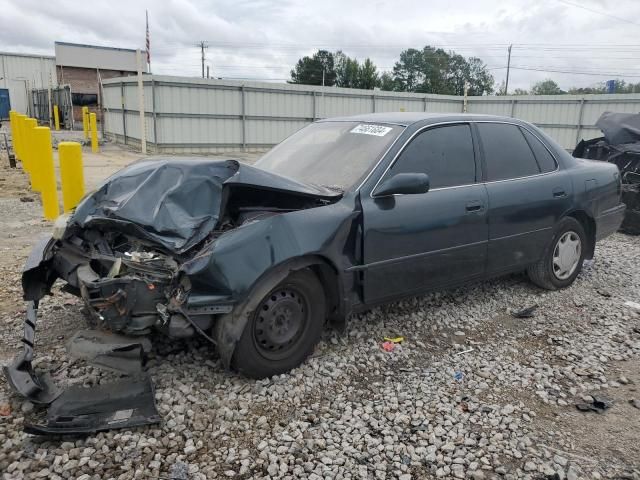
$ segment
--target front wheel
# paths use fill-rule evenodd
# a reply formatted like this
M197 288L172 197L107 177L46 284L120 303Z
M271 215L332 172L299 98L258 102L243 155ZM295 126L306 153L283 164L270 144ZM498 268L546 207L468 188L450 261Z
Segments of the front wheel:
M587 248L587 241L584 229L580 222L571 217L564 217L557 225L552 240L545 250L542 259L527 270L530 280L537 285L548 290L555 290L567 287L571 285L581 270Z
M321 335L325 318L325 299L323 287L315 274L309 268L293 272L284 280L272 289L260 302L252 313L234 352L232 364L237 371L252 378L263 378L286 372L298 366L311 354Z

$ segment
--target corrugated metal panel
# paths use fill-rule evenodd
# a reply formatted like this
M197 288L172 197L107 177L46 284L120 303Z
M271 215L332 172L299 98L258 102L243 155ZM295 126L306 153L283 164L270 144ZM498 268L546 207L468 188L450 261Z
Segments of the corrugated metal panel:
M231 150L239 148L263 148L277 143L313 119L372 112L399 111L423 111L435 113L461 113L463 108L463 99L459 97L296 85L157 76L145 76L145 109L147 113L147 140L153 142L153 94L155 90L155 111L160 147L165 151L198 153ZM640 110L640 94L624 95L469 97L467 108L468 113L513 116L539 125L565 148L572 149L580 138L591 138L600 134L593 125L602 112L609 110L624 112L636 112ZM120 82L124 82L125 106L127 113L127 137L137 138L139 128L136 78L105 80L105 105L112 110L107 122L108 131L122 136L121 117Z
M53 57L45 56L23 55L4 53L0 52L0 87L9 89L11 108L22 113L27 113L29 108L28 93L32 88L48 88L50 84L55 85L57 84L55 65L55 61Z

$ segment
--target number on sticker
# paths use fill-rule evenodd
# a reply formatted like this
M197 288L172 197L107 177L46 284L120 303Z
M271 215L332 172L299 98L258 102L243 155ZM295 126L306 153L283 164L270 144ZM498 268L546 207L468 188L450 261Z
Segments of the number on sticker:
M350 133L354 133L370 135L379 136L385 136L388 132L392 130L392 128L387 126L368 124L359 124L350 131Z

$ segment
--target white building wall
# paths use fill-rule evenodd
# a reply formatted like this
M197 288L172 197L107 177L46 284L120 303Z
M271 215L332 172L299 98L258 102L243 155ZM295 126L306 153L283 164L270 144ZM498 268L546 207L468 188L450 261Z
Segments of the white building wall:
M12 109L21 113L27 113L30 106L28 91L29 92L34 88L48 88L50 83L55 86L57 83L55 65L55 58L50 56L30 55L5 52L0 52L0 88L5 88L9 89L10 102Z

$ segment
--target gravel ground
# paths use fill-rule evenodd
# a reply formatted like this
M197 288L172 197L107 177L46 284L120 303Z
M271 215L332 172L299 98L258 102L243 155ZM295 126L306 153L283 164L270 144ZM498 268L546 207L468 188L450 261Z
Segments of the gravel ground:
M156 386L156 400L164 421L160 426L102 433L84 438L42 439L22 433L23 422L42 413L10 393L4 378L0 379L0 470L3 479L34 478L104 479L159 478L167 479L250 478L373 478L574 479L621 478L640 479L640 411L628 401L640 398L640 312L624 302L640 300L640 238L616 234L598 245L595 262L587 267L569 290L548 293L533 286L520 274L457 290L435 293L382 307L351 319L345 335L328 330L311 359L292 373L257 382L223 371L214 353L204 341L167 342L158 336L148 367ZM19 270L36 237L51 226L39 220L39 203L18 200L29 193L21 175L3 167L0 185L0 319L0 361L7 362L18 349L24 310L20 297ZM61 292L57 284L53 297L43 301L37 337L37 368L54 371L57 383L92 385L112 380L110 375L67 358L63 341L84 324L77 299ZM602 414L578 411L574 403L588 401L592 395L609 397L614 405ZM382 337L404 335L405 341L391 352L381 350ZM518 319L509 314L510 310L539 304L534 318Z

